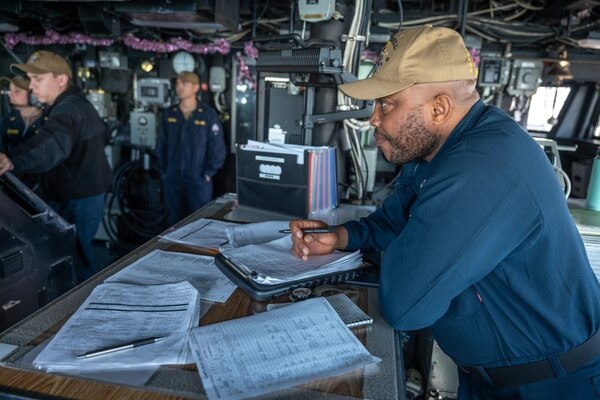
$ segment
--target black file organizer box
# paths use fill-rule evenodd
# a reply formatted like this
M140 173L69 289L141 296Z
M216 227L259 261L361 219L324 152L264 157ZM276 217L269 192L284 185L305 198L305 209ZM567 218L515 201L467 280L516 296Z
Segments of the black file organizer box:
M238 147L236 156L237 174L237 188L238 204L306 219L308 215L308 179L307 152L303 153L304 164L299 164L297 156L293 154L284 154L262 151L248 150Z
M360 280L360 278L376 271L378 267L365 261L361 266L352 270L342 271L312 277L273 285L267 285L258 283L245 273L234 263L222 254L220 252L215 258L215 264L224 274L228 278L250 297L259 301L271 299L271 298L289 293L294 289L303 287L308 288L313 288L318 286L338 284L353 280Z

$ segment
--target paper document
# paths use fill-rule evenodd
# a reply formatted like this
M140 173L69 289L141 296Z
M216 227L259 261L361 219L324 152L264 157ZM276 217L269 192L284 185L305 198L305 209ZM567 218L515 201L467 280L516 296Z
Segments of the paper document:
M588 235L582 234L581 236L585 247L590 264L598 280L600 281L600 236L594 235Z
M284 237L286 234L279 233L279 230L288 229L290 221L270 221L247 224L241 224L227 227L225 231L231 247L239 247L251 244L263 243Z
M228 244L228 239L225 230L226 227L239 225L235 223L201 218L171 232L161 235L162 239L193 246L217 249Z
M344 293L340 293L332 296L324 297L332 306L342 320L349 328L358 327L371 324L373 323L373 319L367 314ZM291 305L296 303L274 303L266 305L268 311Z
M325 274L355 269L362 265L361 251L349 252L336 251L326 255L312 256L306 261L291 254L292 241L290 234L285 237L266 243L245 246L237 248L223 250L222 254L233 263L244 270L246 274L258 283L272 285Z
M283 389L312 380L338 375L381 360L371 354L344 324L330 304L323 298L308 300L267 312L193 329L190 339L190 346L205 390L209 399L236 399L257 396L273 391Z
M166 364L183 364L187 358L188 350L187 341L191 327L198 326L199 300L197 291L188 281L170 284L145 286L117 283L106 283L98 285L82 305L71 317L34 360L34 366L51 371L86 371L137 368ZM78 359L78 355L154 337L164 339L152 344L90 358Z
M198 290L200 298L216 302L225 302L237 287L214 265L214 257L192 254L155 250L131 264L107 279L106 282L118 282L144 285L170 283L182 281L187 281Z
M600 235L600 216L598 212L585 209L570 209L569 211L579 231L583 235Z
M247 151L264 152L286 154L295 155L297 158L297 164L304 164L304 154L305 148L291 145L280 145L272 143L255 141L253 140L248 140L247 144L241 145L242 149Z

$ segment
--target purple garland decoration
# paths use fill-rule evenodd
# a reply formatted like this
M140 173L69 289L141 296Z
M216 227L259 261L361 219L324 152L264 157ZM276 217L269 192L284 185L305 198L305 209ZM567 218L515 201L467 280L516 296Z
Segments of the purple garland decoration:
M235 56L238 63L237 83L241 85L245 81L251 86L254 91L256 91L256 83L253 78L249 68L241 54L241 52L237 51ZM258 57L258 50L250 40L244 44L244 54L248 57L255 59L259 58Z
M172 38L165 42L152 41L138 38L130 34L123 36L123 43L128 47L139 50L163 53L168 53L180 50L184 50L193 53L205 54L217 52L224 55L230 52L230 43L223 39L217 39L214 43L206 45L202 44L194 44L181 38Z
M254 59L257 59L259 51L258 50L253 44L251 41L248 41L244 43L244 51L245 55Z
M481 54L480 49L476 48L468 48L468 52L470 53L471 57L476 68L478 68L481 60Z
M167 53L179 50L185 50L192 53L208 54L217 52L224 55L230 52L230 43L223 39L218 39L213 43L207 45L201 44L195 44L181 38L172 38L165 42L152 41L138 38L131 34L127 34L120 39L97 39L85 34L77 33L72 33L65 35L50 30L43 36L30 36L23 33L9 33L5 35L4 39L7 49L13 49L18 43L23 43L31 45L75 44L86 44L96 46L110 46L120 40L127 46L134 49L146 51Z
M23 33L10 33L6 34L4 39L7 47L11 49L19 43L34 45L68 44L88 44L98 46L109 46L114 43L114 39L97 39L87 35L79 33L71 33L63 35L51 30L46 32L45 36L30 36Z

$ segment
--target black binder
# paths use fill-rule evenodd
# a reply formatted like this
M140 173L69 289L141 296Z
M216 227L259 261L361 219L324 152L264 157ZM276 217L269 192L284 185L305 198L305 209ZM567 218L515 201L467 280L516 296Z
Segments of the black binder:
M308 214L308 180L307 153L303 153L304 163L298 163L297 155L246 150L242 147L238 147L236 156L237 170L237 184L238 204L263 209L301 218L306 218Z
M376 266L367 262L352 270L341 271L303 279L274 285L267 285L258 283L250 276L224 255L220 253L215 258L215 264L232 282L253 299L261 301L289 293L296 288L311 288L323 285L339 284L351 280L357 280L361 277L369 274L376 270Z

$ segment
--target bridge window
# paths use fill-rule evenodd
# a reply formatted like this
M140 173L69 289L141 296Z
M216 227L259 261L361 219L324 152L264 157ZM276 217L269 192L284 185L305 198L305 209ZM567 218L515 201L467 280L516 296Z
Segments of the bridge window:
M570 87L540 86L532 97L531 100L528 113L527 128L530 131L549 132L556 123L559 114L568 96L571 89Z

